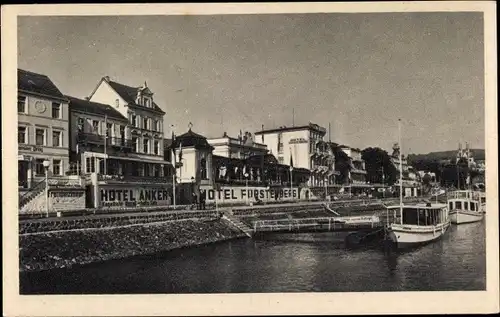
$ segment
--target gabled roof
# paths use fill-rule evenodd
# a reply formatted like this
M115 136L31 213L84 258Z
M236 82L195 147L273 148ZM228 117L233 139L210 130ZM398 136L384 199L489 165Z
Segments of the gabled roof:
M56 86L50 79L49 77L45 75L27 71L26 70L18 69L18 90L29 93L32 93L45 96L50 97L61 100L67 99L64 96Z
M129 86L116 82L110 80L106 80L107 82L120 96L122 98L127 102L127 104L146 109L150 110L150 108L148 108L142 105L140 105L135 102L138 91L144 87L133 87ZM164 114L165 113L154 101L153 103L153 109L156 111Z
M207 138L199 134L195 133L190 129L185 133L176 137L174 146L176 148L180 147L180 144L182 144L182 147L194 147L198 149L213 149L213 147L208 143Z
M70 96L66 96L69 100L69 107L70 111L77 111L92 114L103 117L107 115L107 117L122 121L128 123L128 119L124 116L118 111L109 105L90 101L77 98Z

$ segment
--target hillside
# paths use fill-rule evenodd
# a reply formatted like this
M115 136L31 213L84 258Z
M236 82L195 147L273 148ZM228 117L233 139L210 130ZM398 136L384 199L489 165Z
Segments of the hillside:
M452 151L447 151L431 152L427 154L410 154L408 157L409 161L426 160L442 160L455 158L457 153L457 150L450 150ZM483 149L472 149L472 150L475 160L484 160L485 158L485 150Z

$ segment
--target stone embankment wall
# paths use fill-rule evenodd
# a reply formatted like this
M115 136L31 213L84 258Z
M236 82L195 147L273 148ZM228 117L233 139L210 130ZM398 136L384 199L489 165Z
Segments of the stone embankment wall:
M219 220L205 219L190 219L184 220L144 223L118 226L118 223L112 223L113 220L100 220L103 227L82 229L25 233L19 235L20 251L20 272L46 270L58 268L66 268L76 265L80 265L103 261L157 253L183 247L188 247L245 237L243 233L236 229L229 227Z

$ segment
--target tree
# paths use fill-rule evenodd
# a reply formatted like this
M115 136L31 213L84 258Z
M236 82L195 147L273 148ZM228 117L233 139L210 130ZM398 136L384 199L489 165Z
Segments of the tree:
M338 171L340 175L336 178L336 182L342 184L346 183L348 180L348 176L350 171L352 167L351 160L347 154L337 145L333 144L330 144L333 153L335 158L335 171Z
M373 183L381 183L383 182L388 185L391 185L395 183L397 179L397 170L392 162L391 158L388 153L384 150L377 147L373 148L369 147L362 151L362 159L365 161L365 165L367 173L367 180Z

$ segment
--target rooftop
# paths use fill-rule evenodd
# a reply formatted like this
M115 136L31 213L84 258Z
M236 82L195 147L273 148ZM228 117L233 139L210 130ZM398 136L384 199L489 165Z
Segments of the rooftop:
M213 148L208 142L206 137L203 136L194 132L190 128L187 132L183 134L176 137L174 145L176 149L182 145L182 147L194 147L198 149L209 149Z
M18 90L46 96L62 100L66 99L64 96L48 76L20 69L18 69Z
M134 87L122 84L111 80L107 77L103 77L103 80L106 80L109 85L127 102L127 104L146 109L150 110L151 109L136 103L136 99L138 92L144 87ZM153 100L153 109L156 111L164 114L165 113Z
M326 133L326 129L318 125L313 123L309 123L308 125L295 126L289 127L283 126L276 128L264 130L264 129L255 133L255 135L267 134L271 133L284 132L298 131L303 130L311 130L319 132L323 134L324 136Z
M69 105L70 111L78 111L92 114L104 117L105 116L128 123L128 119L115 109L109 105L90 101L73 97L71 96L66 96L69 100Z

